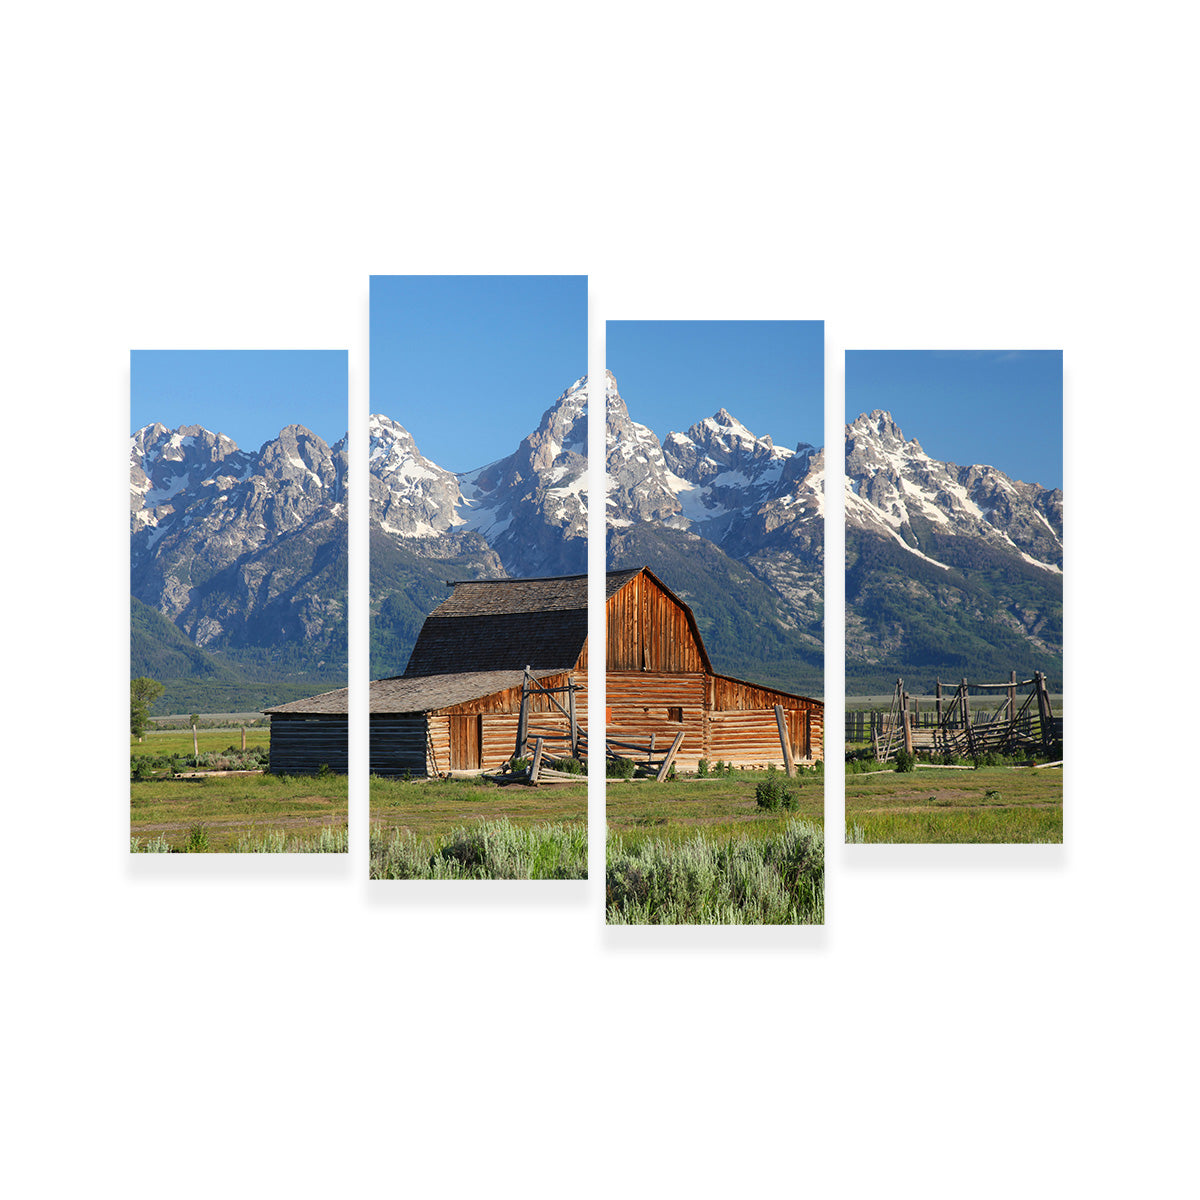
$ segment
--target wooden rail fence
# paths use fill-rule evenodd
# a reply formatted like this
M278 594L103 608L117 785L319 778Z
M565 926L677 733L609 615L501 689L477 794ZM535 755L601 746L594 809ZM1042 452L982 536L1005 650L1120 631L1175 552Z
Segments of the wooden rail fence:
M1031 679L1018 681L1014 670L1007 681L999 683L969 683L965 678L944 696L941 680L937 682L934 706L922 712L898 678L890 709L846 714L846 742L872 745L877 761L891 761L901 749L913 754L922 750L969 758L992 751L1010 753L1037 748L1044 750L1062 739L1062 718L1053 714L1043 672L1036 672Z

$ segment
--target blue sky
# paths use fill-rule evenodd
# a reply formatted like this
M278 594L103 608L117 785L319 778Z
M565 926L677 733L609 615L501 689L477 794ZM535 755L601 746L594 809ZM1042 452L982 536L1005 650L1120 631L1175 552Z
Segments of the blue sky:
M302 424L331 445L346 434L348 425L348 354L345 350L211 351L183 350L136 350L131 352L131 432L156 421L173 428L194 423L232 438L241 449L256 451L289 424Z
M798 441L823 446L824 382L824 326L822 321L607 321L605 358L634 420L651 428L661 441L670 431L683 431L723 407L758 436L769 435L775 444L794 448Z
M461 473L509 455L564 390L587 372L587 276L372 276L370 283L370 411L391 417L411 432L421 453L443 468Z
M916 439L931 457L960 465L985 464L997 467L1011 477L1050 488L1063 486L1062 351L848 351L846 355L846 421L878 408L890 412L908 440Z

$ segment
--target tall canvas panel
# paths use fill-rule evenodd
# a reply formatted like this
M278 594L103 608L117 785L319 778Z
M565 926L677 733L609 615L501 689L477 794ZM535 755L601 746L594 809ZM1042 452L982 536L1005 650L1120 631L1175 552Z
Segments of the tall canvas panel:
M343 351L133 351L131 359L130 520L131 660L131 848L137 851L191 852L342 851L346 850L347 507L347 354Z
M1062 842L1063 537L1062 354L1058 351L908 351L849 351L846 356L845 499L846 577L846 822L850 842Z
M607 327L606 463L607 565L607 921L614 924L791 924L823 922L823 764L825 752L823 681L823 323L795 321L609 321Z
M587 727L587 404L587 281L585 276L376 276L371 279L370 556L370 651L371 877L378 879L586 878L587 765L594 750Z

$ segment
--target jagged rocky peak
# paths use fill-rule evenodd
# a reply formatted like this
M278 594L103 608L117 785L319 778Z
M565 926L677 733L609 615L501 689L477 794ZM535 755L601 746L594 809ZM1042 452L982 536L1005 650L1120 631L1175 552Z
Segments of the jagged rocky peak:
M676 491L684 481L677 479L667 464L662 447L652 430L632 420L612 372L608 370L606 396L606 503L608 524L620 526L643 520L686 525Z
M407 538L427 538L444 533L463 523L455 512L462 499L458 477L421 455L412 434L394 419L374 413L369 420L370 515L386 532Z
M769 435L757 436L723 407L713 416L692 425L686 433L671 432L662 445L666 461L673 472L694 483L703 484L724 472L733 471L743 472L749 480L757 482L766 470L778 475L780 465L792 457L793 452L783 447L776 447Z
M282 483L295 485L306 495L321 499L339 499L345 478L347 463L344 447L336 452L320 437L302 425L294 424L285 427L276 438L263 443L254 474Z
M846 427L846 519L850 526L884 533L924 559L935 562L937 557L920 548L914 529L927 528L937 535L977 538L1017 554L1030 563L1053 573L1062 570L1062 493L1013 480L999 468L988 465L961 466L931 458L915 439L907 441L889 413L878 410L861 416Z
M901 443L905 441L903 432L888 411L877 409L868 414L862 414L848 427L848 431L858 434L872 435L882 440Z
M869 414L862 414L846 427L847 472L877 469L881 466L893 471L903 464L912 464L928 458L917 439L906 440L902 431L889 412L875 409Z
M370 462L371 516L384 532L404 539L421 555L447 554L451 534L472 554L499 554L505 570L515 575L567 573L583 569L587 502L587 376L581 376L565 389L542 414L537 427L520 441L513 453L470 471L454 474L421 455L411 434L398 422L378 414L370 422Z
M257 456L241 450L227 435L212 432L199 425L185 425L173 430L158 422L141 427L130 439L130 505L132 533L156 524L160 516L173 512L181 496L188 496L204 485L223 489L245 480L254 468Z
M586 468L587 447L587 377L583 376L570 385L543 414L537 428L523 440L515 456L515 465L526 465L536 473L552 472L557 468L567 471Z
M500 555L508 572L513 575L573 573L586 568L586 540L588 480L587 429L588 379L583 375L566 388L543 414L536 429L522 440L512 455L458 476L463 501L458 511L466 529L477 530Z

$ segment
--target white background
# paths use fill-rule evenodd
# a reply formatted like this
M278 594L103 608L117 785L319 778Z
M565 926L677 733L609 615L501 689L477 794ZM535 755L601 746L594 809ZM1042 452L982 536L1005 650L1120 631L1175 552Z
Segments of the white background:
M534 1194L1165 1195L1183 1191L1195 1126L1193 868L1198 787L1183 724L1164 726L1196 683L1191 457L1195 436L1194 30L1183 6L847 4L812 14L781 5L455 4L407 17L398 6L32 5L4 19L2 228L9 540L6 558L4 1168L16 1195L339 1195L365 1192ZM1065 351L1068 773L1065 847L830 848L825 930L604 930L600 814L593 804L593 879L587 885L369 886L365 879L365 787L355 786L356 842L348 861L129 861L126 780L128 351L135 347L348 348L354 433L365 432L369 273L590 273L593 374L601 368L604 317L824 318L827 338L827 439L837 444L845 348L1061 348ZM828 578L828 698L841 693L840 572ZM841 825L840 771L831 763L828 826ZM365 625L352 627L356 683L365 682ZM836 491L828 562L841 561Z

